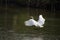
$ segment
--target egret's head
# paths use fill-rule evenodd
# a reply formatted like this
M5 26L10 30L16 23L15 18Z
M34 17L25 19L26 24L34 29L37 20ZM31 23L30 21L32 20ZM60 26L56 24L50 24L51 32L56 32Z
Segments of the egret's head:
M30 16L31 19L33 19L33 16Z

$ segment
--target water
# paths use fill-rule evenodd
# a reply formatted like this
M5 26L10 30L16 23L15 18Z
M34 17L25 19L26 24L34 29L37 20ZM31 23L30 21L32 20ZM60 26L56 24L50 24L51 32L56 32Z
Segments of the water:
M37 12L36 9L31 9L31 12L29 14L27 8L20 8L20 9L16 9L15 8L14 9L12 8L10 9L10 8L8 8L9 9L7 13L9 13L9 14L7 14L7 16L2 14L0 15L0 18L1 20L0 20L0 40L60 40L60 31L59 30L60 30L60 18L56 18L55 15L51 15L48 12L46 14L44 14L45 12L41 12L42 10L39 11L43 14L44 18L46 19L46 21L43 28L39 28L40 27L36 28L35 26L32 26L32 27L28 27L24 25L24 21L25 21L30 18L29 17L30 15L33 15L36 20L39 18L37 18L38 17L38 14ZM3 12L0 13L6 13L4 12L4 9L2 10ZM12 14L12 13L15 13L15 14ZM35 13L34 15L33 13ZM24 9L26 9L24 10ZM37 14L36 14L37 13ZM6 17L6 18L5 18Z
M24 34L14 33L16 32L9 30L11 31L3 32L5 31L0 31L1 32L0 35L0 40L60 40L60 35L56 36L58 35L53 35L43 34L45 35L39 34Z

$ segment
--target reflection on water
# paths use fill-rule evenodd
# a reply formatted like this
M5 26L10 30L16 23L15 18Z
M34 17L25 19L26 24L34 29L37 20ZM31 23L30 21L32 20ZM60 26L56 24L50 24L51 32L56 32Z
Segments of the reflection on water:
M0 14L0 20L1 18L0 23L0 40L60 40L60 35L57 34L60 34L60 30L59 32L60 28L60 19L56 18L55 19L55 14L53 18L53 15L51 15L47 12L43 12L43 11L39 9L39 12L40 14L43 13L43 17L44 16L46 20L45 24L43 28L37 28L33 26L34 27L28 27L24 25L24 21L25 21L29 18L29 14L27 8L23 9L25 8L21 9L14 9L14 10L7 8L9 9L7 13L8 13L7 16L2 14L1 16ZM30 15L34 16L34 17L37 21L38 17L37 19L38 14L36 10L37 9L31 9L31 11ZM4 13L5 10L3 8L2 12L3 11L2 13ZM14 13L16 14L13 14ZM17 15L17 13L18 13L18 14ZM33 15L33 13L34 13L34 14ZM5 17L6 17L6 18L5 19ZM8 31L9 30L11 31ZM13 30L13 31L12 32L12 30Z
M39 37L32 37L34 38L30 37L25 37L21 40L43 40L43 38Z
M44 34L46 35L40 34L19 34L12 31L6 31L8 32L0 31L0 40L60 40L60 35L56 36L58 35L50 35Z

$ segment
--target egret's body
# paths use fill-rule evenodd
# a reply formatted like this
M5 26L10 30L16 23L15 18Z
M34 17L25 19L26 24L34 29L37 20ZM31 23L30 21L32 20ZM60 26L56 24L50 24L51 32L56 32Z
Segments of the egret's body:
M43 27L44 22L45 24L45 19L41 16L43 15L39 15L39 17L38 21L35 21L33 18L26 21L25 20L25 25L28 26L33 26L33 25L37 27Z
M25 25L28 26L32 26L33 25L37 26L37 22L33 19L28 19L30 20L25 21Z

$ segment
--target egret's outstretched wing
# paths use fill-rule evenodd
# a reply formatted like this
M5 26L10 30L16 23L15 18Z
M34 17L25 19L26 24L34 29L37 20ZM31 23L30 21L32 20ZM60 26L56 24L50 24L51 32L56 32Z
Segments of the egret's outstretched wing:
M42 15L39 15L39 18L38 23L42 26L45 22L45 20Z
M37 22L33 19L28 19L30 20L25 21L25 25L28 26L33 26L33 25L37 26Z
M39 20L37 21L36 22L33 18L26 21L25 22L25 26L33 26L33 25L37 27L43 27L43 25L45 22L45 20L42 15L39 15Z

